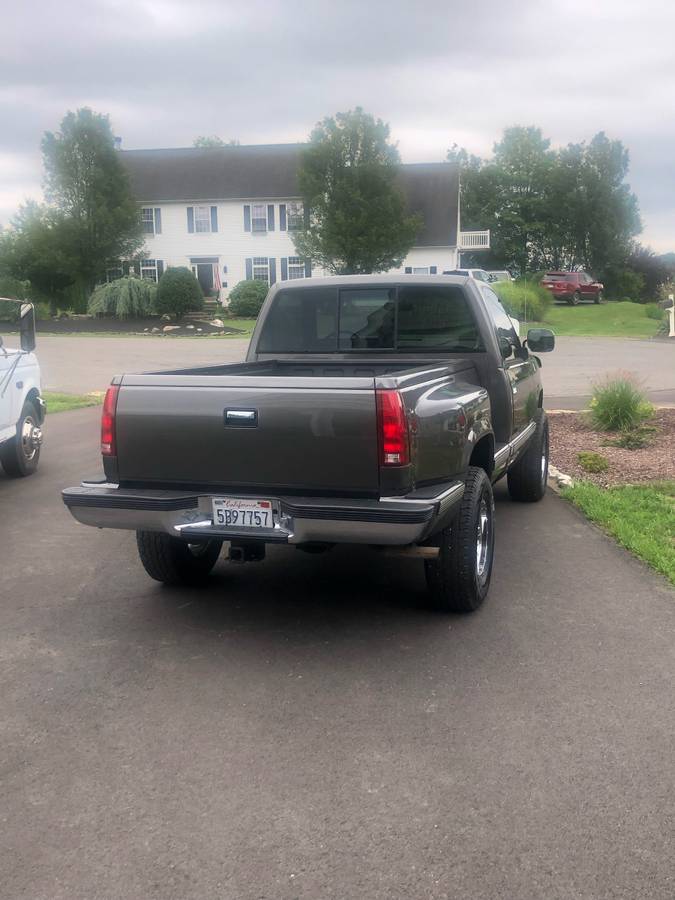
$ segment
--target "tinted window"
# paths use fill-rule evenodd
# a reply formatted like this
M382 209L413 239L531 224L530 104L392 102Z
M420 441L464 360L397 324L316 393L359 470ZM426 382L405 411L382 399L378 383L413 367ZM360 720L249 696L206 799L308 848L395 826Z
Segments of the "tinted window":
M420 285L399 288L397 339L398 349L409 351L438 349L447 352L479 351L483 349L478 328L464 292L457 286L442 287Z
M495 327L501 347L508 344L511 348L520 346L520 342L510 318L501 303L496 293L490 287L483 287L482 291L485 298L488 312Z
M339 297L339 348L344 350L365 348L386 349L393 349L396 313L396 289L382 289L355 289L341 290Z
M258 353L333 352L337 349L337 293L336 288L323 288L281 291L277 296L265 321L258 344Z

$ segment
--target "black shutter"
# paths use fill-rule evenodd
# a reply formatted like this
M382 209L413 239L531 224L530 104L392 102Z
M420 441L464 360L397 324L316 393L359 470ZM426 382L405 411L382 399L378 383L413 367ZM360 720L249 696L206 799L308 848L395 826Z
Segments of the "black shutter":
M274 204L268 204L267 209L268 227L268 231L275 231L275 223Z
M250 232L251 230L251 209L250 205L244 205L244 230Z
M246 272L246 280L252 280L253 276L252 258L247 258L245 262Z
M269 258L269 282L272 286L276 281L276 258Z
M412 267L405 267L405 274L412 274Z
M187 225L189 234L194 232L194 207L187 207Z
M162 234L161 215L161 208L154 208L154 226L155 234Z
M432 275L436 275L437 273L437 267L435 266L430 266L430 274Z
M157 269L157 274L158 282L164 272L164 265L163 260L158 260L156 261Z
M280 204L279 209L279 227L280 231L287 231L286 210L286 204Z
M287 258L281 258L281 280L283 281L288 279L288 262Z
M312 275L312 267L311 260L306 258L305 263L305 277L310 278Z
M211 232L218 232L218 225L217 206L211 206Z

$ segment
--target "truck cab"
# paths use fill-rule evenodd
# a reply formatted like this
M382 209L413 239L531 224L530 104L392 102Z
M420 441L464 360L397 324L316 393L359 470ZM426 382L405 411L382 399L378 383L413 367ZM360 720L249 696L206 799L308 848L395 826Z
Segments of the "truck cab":
M19 310L19 348L7 346L0 335L0 461L6 474L11 477L27 476L35 472L38 466L42 442L42 426L45 416L45 406L41 393L41 375L38 360L35 354L35 326L34 309L31 303L21 303Z

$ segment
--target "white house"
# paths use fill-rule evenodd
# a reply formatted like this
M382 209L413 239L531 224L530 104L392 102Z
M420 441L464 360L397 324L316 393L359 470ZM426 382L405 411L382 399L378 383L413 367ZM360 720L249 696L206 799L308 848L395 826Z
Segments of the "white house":
M224 300L230 288L249 277L270 283L324 273L296 255L292 238L293 230L302 226L304 211L296 182L302 144L119 151L140 205L146 237L140 277L157 280L167 266L190 266L207 294L217 294ZM429 275L458 267L458 250L489 248L489 232L474 232L462 237L459 228L459 169L452 163L401 164L399 180L410 211L420 214L423 224L416 242L399 271ZM111 270L110 277L116 277L120 270Z

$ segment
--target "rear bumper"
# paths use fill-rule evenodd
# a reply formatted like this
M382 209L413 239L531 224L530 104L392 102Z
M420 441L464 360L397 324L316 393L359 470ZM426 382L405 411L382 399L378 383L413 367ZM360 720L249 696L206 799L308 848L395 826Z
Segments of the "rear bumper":
M80 487L68 488L62 492L64 503L78 522L95 527L163 532L186 539L259 540L268 543L300 544L310 542L353 543L384 545L405 545L419 542L437 530L451 517L463 494L464 482L454 481L403 497L371 499L315 498L274 496L271 492L259 497L272 500L275 524L273 529L234 529L213 525L211 499L217 496L228 496L227 492L209 494L120 488L114 485L85 483Z

